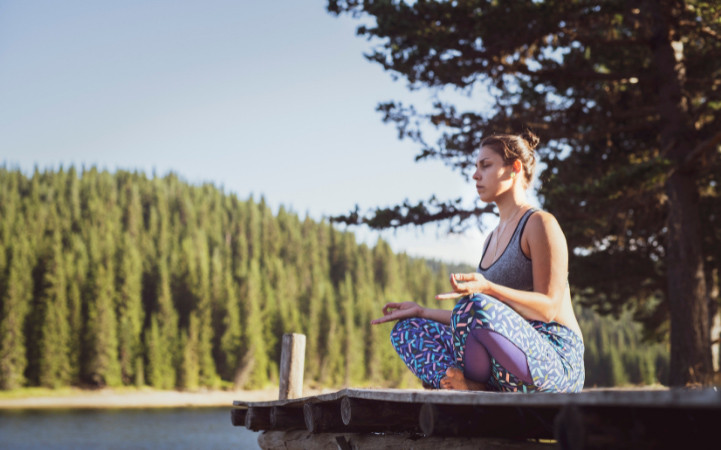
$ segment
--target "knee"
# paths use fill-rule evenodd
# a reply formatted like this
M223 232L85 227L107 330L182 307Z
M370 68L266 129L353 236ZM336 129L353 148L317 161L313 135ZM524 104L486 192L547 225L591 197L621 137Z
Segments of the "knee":
M474 297L472 295L468 295L459 299L454 307L452 312L454 317L455 316L462 313L466 311L473 302L472 298Z
M493 306L502 302L493 297L483 294L471 294L473 295L468 295L461 298L454 307L453 312L455 314L462 314L479 309L488 308L489 303Z
M398 321L391 330L390 335L390 339L391 343L397 352L401 352L400 348L407 343L408 339L408 333L412 327L414 328L413 324L412 319L404 319Z
M498 299L484 294L473 294L460 299L453 309L452 322L456 324L459 320L465 323L473 322L477 325L483 325L476 323L476 319L480 319L480 323L485 323L487 318L492 314L495 309L504 305Z
M412 325L413 318L404 319L397 321L391 330L390 335L393 342L401 335L414 325Z

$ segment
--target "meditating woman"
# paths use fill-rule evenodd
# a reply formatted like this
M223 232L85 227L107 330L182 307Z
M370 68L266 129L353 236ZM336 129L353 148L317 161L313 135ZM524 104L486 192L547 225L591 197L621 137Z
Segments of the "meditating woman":
M535 170L535 149L539 139L529 132L522 135L494 135L482 140L473 177L481 201L496 203L500 216L499 224L486 240L477 273L451 274L450 282L454 292L436 295L437 300L460 299L452 311L424 308L413 302L389 303L383 307L383 317L373 320L374 324L398 320L391 333L391 341L405 363L427 387L466 390L577 392L582 389L585 375L583 358L584 346L580 329L573 310L567 278L568 252L565 236L552 214L532 208L527 202L526 191Z

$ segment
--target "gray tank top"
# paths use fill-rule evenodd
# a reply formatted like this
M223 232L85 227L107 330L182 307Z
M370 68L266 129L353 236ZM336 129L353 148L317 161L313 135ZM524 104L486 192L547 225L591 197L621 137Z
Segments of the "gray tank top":
M531 208L520 219L509 242L501 256L487 268L482 268L480 261L478 267L477 272L481 274L488 280L494 283L515 289L529 291L533 291L533 285L532 262L522 251L521 246L521 236L529 217L538 210ZM490 243L490 235L484 246L483 256L485 254Z

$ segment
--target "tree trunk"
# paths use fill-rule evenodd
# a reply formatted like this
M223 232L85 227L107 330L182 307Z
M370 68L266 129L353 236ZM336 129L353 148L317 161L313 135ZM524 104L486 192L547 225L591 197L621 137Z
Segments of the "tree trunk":
M662 147L667 147L666 155L674 164L674 169L666 184L669 211L667 223L668 237L666 258L669 308L671 317L671 365L669 385L680 386L690 384L710 384L713 372L711 361L708 313L701 242L698 188L696 184L696 170L685 166L685 157L694 147L687 105L681 89L685 75L682 43L675 40L674 22L680 12L675 1L657 2L653 1L645 3L653 19L653 35L651 40L661 119L660 140Z
M692 383L711 384L713 370L711 362L708 312L700 237L700 226L697 187L693 178L676 172L668 181L667 188L669 203L667 260L668 282L668 296L671 318L671 339L670 386L680 386Z

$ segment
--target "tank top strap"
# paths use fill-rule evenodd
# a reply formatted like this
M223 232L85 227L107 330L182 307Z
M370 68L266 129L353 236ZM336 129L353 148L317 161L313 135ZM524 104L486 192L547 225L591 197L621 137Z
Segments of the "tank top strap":
M524 214L519 221L519 222L509 243L509 246L516 241L518 241L520 246L520 239L525 228L527 222L531 215L537 211L537 209L532 207L527 211Z

